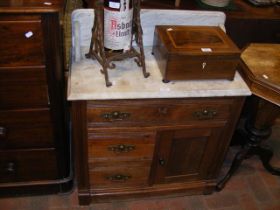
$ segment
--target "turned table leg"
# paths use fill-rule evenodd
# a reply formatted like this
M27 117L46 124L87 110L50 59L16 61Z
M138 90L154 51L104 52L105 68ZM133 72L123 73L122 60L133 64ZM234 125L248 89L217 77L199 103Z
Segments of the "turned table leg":
M253 111L252 115L247 118L245 125L246 135L244 139L246 139L246 144L236 155L228 172L224 178L217 184L216 189L218 191L222 190L227 182L231 177L237 170L241 164L243 160L252 156L257 155L260 159L265 169L274 175L280 176L280 170L273 167L269 163L273 155L272 150L268 147L260 144L271 135L271 127L276 119L280 113L280 107L276 105L262 99L255 97L253 105Z

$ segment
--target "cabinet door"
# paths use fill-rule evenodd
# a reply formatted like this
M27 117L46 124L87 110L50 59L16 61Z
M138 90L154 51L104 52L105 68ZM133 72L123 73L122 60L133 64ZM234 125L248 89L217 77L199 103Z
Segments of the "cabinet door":
M165 183L180 182L202 180L208 179L216 168L215 164L217 157L223 148L218 145L223 145L222 140L222 127L214 127L210 128L188 129L162 131L158 134L158 146L154 158L154 183Z

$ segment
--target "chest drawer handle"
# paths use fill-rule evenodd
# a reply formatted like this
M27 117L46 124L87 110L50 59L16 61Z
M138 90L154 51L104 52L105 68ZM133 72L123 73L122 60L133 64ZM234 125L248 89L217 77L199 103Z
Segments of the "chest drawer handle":
M4 127L0 126L0 139L2 137L6 137L7 131L8 130Z
M34 35L32 31L29 31L25 33L25 37L28 39L32 37Z
M110 113L104 113L100 116L104 119L111 121L121 121L126 119L130 117L130 113L120 112L118 111L114 111Z
M203 120L212 119L217 115L217 111L215 110L203 109L205 110L199 111L195 111L193 114L194 117L199 120Z
M134 145L130 145L121 144L117 145L113 145L108 147L108 150L111 151L115 152L116 153L125 153L129 152L133 150L135 150L135 146Z
M106 179L114 182L124 182L131 178L131 177L130 175L117 174L110 176L106 177Z

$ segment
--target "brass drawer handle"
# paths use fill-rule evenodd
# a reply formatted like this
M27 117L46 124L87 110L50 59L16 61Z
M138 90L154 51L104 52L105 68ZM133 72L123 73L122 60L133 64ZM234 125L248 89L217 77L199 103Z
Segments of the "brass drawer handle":
M129 152L133 150L135 150L135 146L134 145L130 145L121 144L117 145L109 146L108 149L110 151L112 151L116 153L125 153Z
M116 174L111 176L106 177L106 179L107 179L114 182L124 182L131 178L131 177L130 175Z
M31 38L34 34L32 31L29 31L24 34L27 39Z
M213 119L217 114L217 112L218 111L214 110L205 109L201 111L195 111L193 114L194 117L199 120Z
M2 137L6 137L7 131L8 130L4 127L0 126L0 139Z
M114 111L110 113L105 113L101 114L101 117L107 120L112 121L121 121L126 119L130 117L130 113L120 112L118 111Z

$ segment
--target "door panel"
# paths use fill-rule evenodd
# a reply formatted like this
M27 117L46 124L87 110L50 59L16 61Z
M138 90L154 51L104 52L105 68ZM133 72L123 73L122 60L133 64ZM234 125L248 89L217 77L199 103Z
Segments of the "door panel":
M206 179L207 174L211 168L217 152L220 152L214 149L219 147L218 146L222 131L222 127L218 127L214 128L188 129L163 131L159 132L158 137L158 147L154 159L155 163L154 180L155 183L166 183L188 181L192 181Z

